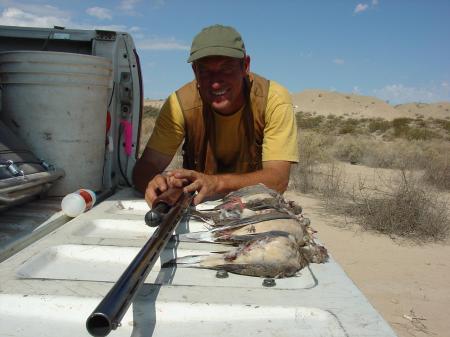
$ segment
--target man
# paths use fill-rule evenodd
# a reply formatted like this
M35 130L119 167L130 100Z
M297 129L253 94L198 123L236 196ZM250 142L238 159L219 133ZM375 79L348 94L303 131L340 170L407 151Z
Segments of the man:
M169 96L162 108L151 137L143 154L136 164L133 174L133 180L136 188L145 194L146 201L151 204L158 194L173 186L184 187L185 192L198 191L193 203L197 204L206 199L220 196L243 187L261 183L282 193L287 188L291 163L298 162L297 143L297 132L290 95L287 90L274 81L270 81L250 72L250 58L247 54L240 34L232 27L216 25L203 29L193 40L188 62L192 63L195 79ZM169 172L163 172L171 161L183 138L183 169L176 169Z

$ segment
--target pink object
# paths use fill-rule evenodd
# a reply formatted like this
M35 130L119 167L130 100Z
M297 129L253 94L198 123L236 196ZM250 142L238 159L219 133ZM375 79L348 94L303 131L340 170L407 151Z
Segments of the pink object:
M132 152L132 124L128 121L126 120L122 120L121 123L123 129L125 152L128 155L126 156L131 156Z

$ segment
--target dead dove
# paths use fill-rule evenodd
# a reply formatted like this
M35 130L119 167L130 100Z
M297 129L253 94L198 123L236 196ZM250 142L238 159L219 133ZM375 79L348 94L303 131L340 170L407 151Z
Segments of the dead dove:
M205 231L182 234L178 235L178 241L199 242L209 242L232 243L236 242L235 237L245 235L252 239L252 235L273 231L282 231L292 235L295 239L298 245L302 246L308 241L311 234L310 228L306 226L297 219L293 219L290 217L283 217L265 218L260 216L252 219L253 221L237 221L228 225L217 227L209 231Z
M224 197L222 203L210 210L206 211L199 211L195 210L191 212L191 216L205 222L212 227L227 225L231 221L250 218L269 213L282 213L291 215L293 217L302 213L302 208L298 205L291 201L287 201L279 194L275 191L268 188L262 184L246 187L230 193Z
M180 267L199 268L222 270L243 275L263 277L280 278L292 276L309 263L312 258L311 256L312 250L308 250L308 254L304 254L294 236L282 231L270 231L253 237L253 239L243 238L244 243L238 247L226 253L212 253L208 255L200 255L181 257L166 263L163 267L172 265L176 265ZM323 246L319 251L326 254L326 250Z

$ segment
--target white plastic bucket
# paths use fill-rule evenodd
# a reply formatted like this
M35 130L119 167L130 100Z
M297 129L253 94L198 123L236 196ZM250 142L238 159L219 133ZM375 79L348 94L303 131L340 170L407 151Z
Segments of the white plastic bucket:
M105 147L106 115L108 100L108 90L111 86L111 62L105 58L87 55L56 52L28 51L0 52L0 83L2 87L2 110L0 118L27 143L30 148L39 158L65 170L66 176L55 184L49 192L52 195L64 195L80 188L88 188L92 190L100 190L102 185L103 164Z

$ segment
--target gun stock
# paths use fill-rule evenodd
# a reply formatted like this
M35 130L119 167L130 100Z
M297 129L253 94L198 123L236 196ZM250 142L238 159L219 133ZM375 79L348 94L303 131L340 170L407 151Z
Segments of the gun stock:
M162 218L159 226L142 248L112 288L88 318L86 322L86 327L88 331L92 336L99 337L107 336L111 331L116 329L120 324L120 322L131 303L136 293L142 285L145 279L159 257L162 250L164 249L182 217L188 209L192 201L193 193L187 194L183 193L182 189L170 189L158 197L152 205L156 208L160 207Z

